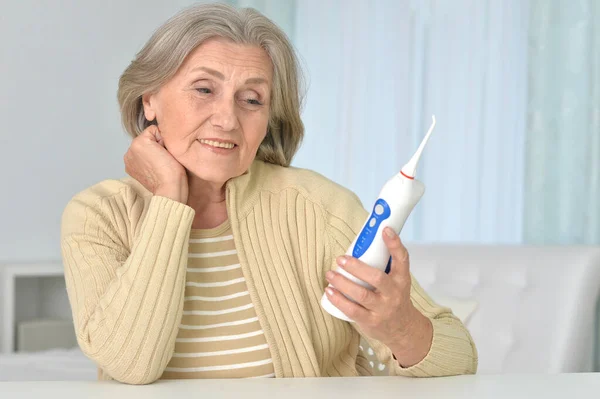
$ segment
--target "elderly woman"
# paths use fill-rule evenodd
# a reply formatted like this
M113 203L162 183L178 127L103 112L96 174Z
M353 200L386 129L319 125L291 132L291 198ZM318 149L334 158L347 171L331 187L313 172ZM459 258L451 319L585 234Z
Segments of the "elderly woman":
M118 97L124 126L134 139L123 160L130 178L104 181L76 195L65 208L62 225L62 246L67 286L78 341L82 351L98 365L101 379L112 379L131 384L147 384L159 379L210 378L358 376L373 373L359 346L360 337L366 339L392 375L423 377L475 373L477 365L476 349L467 330L449 309L437 306L410 275L408 253L395 232L386 230L384 238L393 258L389 275L344 254L369 215L354 194L314 172L289 166L304 133L300 113L299 71L294 50L281 30L257 11L220 5L202 5L183 10L158 29L125 71L119 82ZM333 304L355 321L350 323L333 317L323 310L319 300L325 291ZM365 290L336 272L338 266L375 287L374 291Z

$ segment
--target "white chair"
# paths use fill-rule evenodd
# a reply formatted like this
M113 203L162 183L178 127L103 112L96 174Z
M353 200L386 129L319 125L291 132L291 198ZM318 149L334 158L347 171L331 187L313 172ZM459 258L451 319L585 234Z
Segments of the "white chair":
M597 371L600 363L598 346L600 342L598 324L600 288L600 247L551 246L407 245L411 256L411 271L426 291L435 298L452 298L451 303L460 304L460 300L476 301L477 307L466 320L466 324L474 339L479 353L479 374L504 373L552 373ZM374 370L380 365L374 363Z

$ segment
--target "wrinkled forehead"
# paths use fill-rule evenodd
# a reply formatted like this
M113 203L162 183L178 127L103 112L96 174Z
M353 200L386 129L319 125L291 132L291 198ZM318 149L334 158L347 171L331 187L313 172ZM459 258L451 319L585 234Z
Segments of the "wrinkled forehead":
M212 38L207 40L194 49L186 58L179 70L177 74L185 76L205 72L208 70L214 71L218 78L225 80L236 78L247 79L263 79L267 84L271 85L273 78L273 64L267 52L262 47L245 44L239 44L227 39L219 38Z

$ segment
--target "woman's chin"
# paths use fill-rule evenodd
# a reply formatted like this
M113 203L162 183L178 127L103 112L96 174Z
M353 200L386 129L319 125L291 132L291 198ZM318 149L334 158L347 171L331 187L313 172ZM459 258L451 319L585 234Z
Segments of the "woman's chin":
M226 167L216 167L216 165L208 168L200 168L188 169L188 175L192 176L198 180L204 182L215 184L219 184L223 185L229 180L242 174L236 171Z

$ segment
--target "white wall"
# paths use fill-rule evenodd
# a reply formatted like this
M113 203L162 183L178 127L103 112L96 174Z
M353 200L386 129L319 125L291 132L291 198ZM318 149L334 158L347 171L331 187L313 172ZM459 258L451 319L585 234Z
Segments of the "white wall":
M0 168L2 175L0 186L0 263L60 259L59 238L60 216L65 205L75 193L103 179L121 177L125 174L122 159L129 141L121 127L116 98L118 77L157 26L181 8L195 2L190 0L114 0L92 1L61 0L57 1L0 0Z

